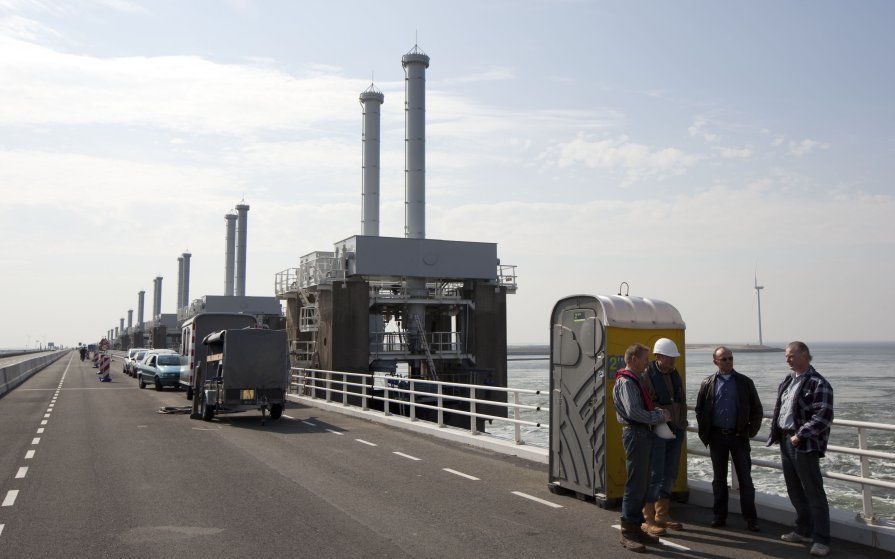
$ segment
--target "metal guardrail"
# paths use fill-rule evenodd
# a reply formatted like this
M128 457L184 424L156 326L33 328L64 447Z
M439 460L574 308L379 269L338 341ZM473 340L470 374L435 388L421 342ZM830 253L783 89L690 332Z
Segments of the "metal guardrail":
M384 413L390 416L389 403L394 402L409 405L411 421L416 421L416 408L435 409L439 427L444 427L444 413L460 414L470 417L470 432L476 434L475 418L482 418L514 424L514 442L519 445L525 444L521 436L521 425L542 429L548 428L550 424L520 419L520 410L544 411L549 418L549 403L542 406L533 406L519 403L520 394L539 395L547 392L540 390L497 387L420 379L377 374L373 376L373 383L380 382L384 397L371 394L370 374L299 368L293 368L293 388L300 393L309 389L312 398L316 398L316 390L324 390L326 402L334 401L333 394L342 394L341 403L348 406L348 395L361 396L363 409L368 410L368 400L380 400L385 402ZM871 525L879 521L874 513L872 487L895 490L895 481L873 478L870 466L870 458L895 462L895 453L868 449L867 433L871 430L895 431L895 425L891 424L834 419L833 427L857 428L858 447L828 445L827 452L857 456L860 460L860 476L826 470L821 472L824 477L859 486L862 494L862 510L858 515ZM476 403L501 406L513 410L513 418L504 418L476 412ZM478 390L495 390L513 394L513 403L477 399L475 395ZM780 462L752 458L753 465L782 471ZM469 412L444 407L445 400L470 402ZM470 396L465 397L443 393L445 387L467 389ZM710 458L710 452L696 448L688 448L688 454ZM417 401L417 396L434 397L436 405L426 404ZM437 392L416 389L420 385L437 386ZM360 387L360 393L348 391L349 386ZM733 488L737 488L737 476L731 475ZM408 400L394 398L391 394L406 395ZM765 438L756 435L752 440L765 443ZM697 433L697 427L687 427L689 432ZM361 382L348 381L349 376ZM764 418L771 418L771 413L765 413ZM694 406L688 406L688 411L693 411ZM404 382L406 388L396 384Z
M316 392L323 390L326 402L334 402L333 394L341 395L341 404L348 406L348 396L361 397L361 409L369 411L369 401L376 400L383 402L383 414L392 415L390 409L392 402L409 406L410 421L417 421L416 408L422 408L437 411L437 425L445 428L444 414L456 414L469 417L470 423L469 432L474 435L478 434L476 418L512 423L514 427L514 442L518 445L525 444L521 435L521 425L539 428L550 426L548 424L520 419L521 410L541 411L542 407L519 403L521 394L539 395L543 393L539 390L509 388L442 381L436 381L381 374L354 373L304 368L293 368L291 390L300 394L308 392L311 398L317 399ZM477 404L502 407L513 410L513 418L503 417L477 412ZM477 398L477 391L496 391L512 394L512 403L488 400ZM469 411L444 407L445 400L469 403ZM445 392L445 388L465 393L469 396L462 396ZM437 403L433 405L418 401L417 396ZM435 387L435 391L429 390L417 390L418 386ZM360 391L351 392L348 387L358 387ZM383 395L376 395L374 388L379 388ZM392 396L405 394L407 399Z

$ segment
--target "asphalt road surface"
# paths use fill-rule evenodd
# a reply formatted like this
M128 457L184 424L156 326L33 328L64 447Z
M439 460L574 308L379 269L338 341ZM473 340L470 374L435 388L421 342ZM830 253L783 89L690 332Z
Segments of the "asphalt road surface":
M99 384L95 370L72 353L42 371L0 401L0 558L273 557L345 558L350 557L612 557L628 554L618 544L618 512L547 492L544 466L291 403L281 420L262 425L257 411L220 417L209 423L157 412L163 406L187 406L183 391L139 389L133 379L122 374L119 359L113 365L112 382ZM652 555L671 557L807 557L807 547L778 541L786 527L766 524L758 535L742 530L739 518L731 518L728 531L707 528L711 513L705 509L680 505L677 509L688 530L668 537L669 544L652 549ZM836 541L833 552L840 557L890 557L884 552Z

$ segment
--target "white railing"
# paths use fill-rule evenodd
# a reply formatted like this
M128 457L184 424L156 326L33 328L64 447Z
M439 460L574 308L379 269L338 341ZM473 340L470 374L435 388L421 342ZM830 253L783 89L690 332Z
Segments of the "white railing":
M410 420L417 421L417 407L437 411L437 426L445 427L444 414L455 414L469 417L469 431L474 435L478 434L476 419L483 419L511 423L514 427L514 442L518 445L525 444L521 435L521 426L545 428L550 426L544 423L520 419L521 410L541 411L542 407L520 403L520 394L538 395L543 393L538 390L509 388L403 377L378 373L353 373L304 368L292 368L291 391L317 399L317 391L322 391L326 402L338 401L332 395L341 395L341 405L349 406L349 396L360 398L362 410L369 411L369 401L382 401L384 415L392 415L391 404L407 406ZM477 412L477 405L497 406L512 410L513 418ZM477 397L483 391L502 392L512 396L513 403L481 399ZM445 407L445 401L469 403L468 410ZM359 389L353 391L349 387ZM464 393L468 396L458 395Z
M318 307L315 305L307 305L301 307L299 311L299 330L302 332L311 332L318 331Z
M411 294L403 282L377 281L370 281L370 294L371 298L382 299L390 299L401 300L413 298L442 299L461 299L462 295L461 291L463 284L456 282L448 282L430 283L426 285L426 296Z
M411 342L416 334L402 330L391 332L376 332L370 333L370 345L369 350L371 354L394 353L411 353ZM455 331L446 331L442 332L429 332L425 334L432 355L445 354L459 355L463 353L463 346L461 334Z
M862 495L862 512L858 515L870 524L878 521L873 511L872 487L895 490L895 482L873 478L870 469L870 458L886 460L895 462L895 453L878 451L868 449L867 430L895 431L895 425L848 420L834 419L832 427L843 427L856 428L858 437L858 447L846 447L827 444L827 453L838 453L858 456L860 460L860 476L823 470L822 475L827 478L842 481L860 486ZM753 466L759 466L773 469L782 470L782 464L774 461L752 458L751 462ZM688 454L707 457L711 457L709 452L698 448L688 448ZM766 444L767 437L757 435L750 440ZM738 489L737 477L731 476L733 489ZM698 433L698 427L687 427L688 432ZM764 418L772 420L772 414L765 411ZM694 406L688 406L688 410L694 411Z
M304 260L300 263L298 278L298 286L301 288L306 288L328 283L345 278L345 272L340 259L330 255L332 253L319 253L323 254L312 259Z
M444 427L444 414L451 413L470 417L470 432L476 433L475 419L480 418L508 422L514 425L514 441L518 444L525 444L521 436L521 425L543 430L549 428L548 423L520 419L520 411L525 410L542 412L549 419L549 403L539 406L520 404L520 395L541 395L547 392L540 390L509 388L418 379L380 374L351 373L302 368L293 368L292 389L300 394L308 392L313 399L319 390L324 391L326 401L334 401L333 395L341 395L342 404L348 406L348 395L361 398L363 410L367 410L369 400L385 401L384 413L391 416L390 403L408 405L411 420L416 420L416 407L437 411L437 424ZM858 447L828 445L827 452L857 456L860 461L860 476L827 470L822 472L823 477L859 486L862 494L862 510L858 515L871 525L878 521L873 508L873 488L895 490L895 481L873 478L870 459L895 462L895 453L868 449L867 433L871 430L895 432L895 425L839 419L834 419L833 428L845 427L857 429ZM476 412L476 404L501 406L514 411L511 419ZM513 403L497 402L476 398L476 393L485 390L505 392L512 395ZM782 470L781 462L752 458L753 466ZM446 401L469 402L469 411L443 407ZM710 457L709 451L688 447L688 455ZM445 389L468 391L468 397L445 393ZM371 376L383 395L374 395L370 382ZM418 397L433 399L434 405L418 401ZM757 436L751 440L765 444L767 437ZM734 490L737 486L736 475L731 475ZM418 389L418 387L436 387L435 391ZM360 392L350 392L347 387L358 387ZM695 427L687 427L689 432L699 432ZM770 418L772 414L766 413L764 418ZM692 411L694 406L687 406Z
M517 284L516 265L498 265L498 284L507 287L508 292L515 292L517 289Z
M275 294L278 296L297 291L298 287L299 268L289 268L276 274L275 275Z
M316 351L316 341L294 340L290 343L290 352L298 361L311 362Z

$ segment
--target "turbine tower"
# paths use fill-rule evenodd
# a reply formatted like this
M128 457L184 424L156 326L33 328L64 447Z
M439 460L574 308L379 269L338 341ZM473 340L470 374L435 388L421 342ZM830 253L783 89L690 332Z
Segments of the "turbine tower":
M757 296L758 314L758 324L759 346L763 345L762 330L761 312L760 295L761 290L765 287L757 285L757 270L754 278L754 288Z

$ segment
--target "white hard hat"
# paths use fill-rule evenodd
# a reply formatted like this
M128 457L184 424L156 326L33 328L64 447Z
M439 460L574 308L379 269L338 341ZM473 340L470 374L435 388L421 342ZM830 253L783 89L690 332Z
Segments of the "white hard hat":
M654 430L654 433L660 438L668 440L676 438L671 430L665 422L662 422L657 425Z
M660 338L654 343L653 353L663 355L670 357L680 357L676 344L671 340L667 338Z

